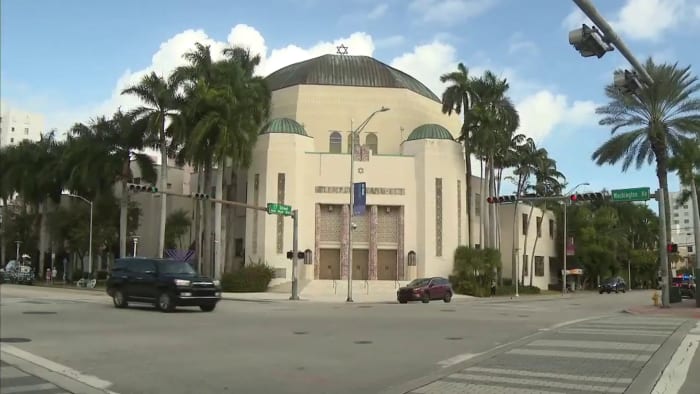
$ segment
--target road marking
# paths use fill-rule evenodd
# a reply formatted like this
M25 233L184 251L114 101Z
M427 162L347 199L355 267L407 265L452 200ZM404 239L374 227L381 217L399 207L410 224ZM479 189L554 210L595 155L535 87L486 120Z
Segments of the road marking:
M28 385L12 387L7 387L3 388L3 394L25 393L53 389L58 388L54 385L49 383L44 383L40 384Z
M589 385L582 386L580 383L570 383L547 381L539 379L515 378L510 378L498 376L484 376L471 374L455 373L456 374L449 375L448 378L472 381L479 381L485 383L505 383L536 386L539 387L545 387L549 389L581 390L590 391L603 392L624 393L626 387L616 387Z
M647 354L630 354L608 353L571 351L522 349L514 349L507 352L509 354L536 356L542 356L562 358L575 358L584 359L607 360L618 360L647 362L652 355Z
M472 372L477 372L497 374L504 374L518 376L522 376L544 378L549 378L569 380L574 380L589 381L599 383L613 383L628 384L634 380L630 378L611 378L591 376L564 374L541 372L495 368L471 367L466 370Z
M106 389L113 384L112 383L94 376L85 375L76 370L20 349L10 345L4 345L0 345L0 352L6 353L24 360L59 374L63 375L86 385L106 391L108 393L117 394Z
M700 321L696 326L683 340L673 355L671 360L664 370L662 375L654 387L653 394L678 393L684 384L695 353L700 345L700 333L695 334L696 330L700 330Z
M17 368L10 366L2 366L4 367L0 367L0 380L8 379L13 378L24 377L31 376Z
M631 343L623 342L597 341L569 340L536 340L526 345L528 346L539 347L574 348L587 349L619 350L629 350L651 352L656 351L660 345L656 344Z
M632 330L618 331L620 330L598 329L587 329L571 328L569 329L561 330L560 333L583 334L590 334L597 335L604 334L624 336L647 336L666 337L673 333L671 331L661 332L657 332L653 333L646 331Z
M503 394L566 394L565 392L557 391L532 390L521 388L516 388L494 385L486 385L445 381L436 381L412 391L409 393L424 394L464 393L482 393L497 392Z
M468 360L475 357L476 356L480 355L481 353L478 354L464 353L438 362L438 365L440 365L444 368L451 367L449 366L455 365Z

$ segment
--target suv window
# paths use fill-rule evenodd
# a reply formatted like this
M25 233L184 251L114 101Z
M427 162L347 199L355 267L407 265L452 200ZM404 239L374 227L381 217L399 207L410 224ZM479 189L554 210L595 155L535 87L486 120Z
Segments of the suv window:
M156 270L156 266L154 262L149 260L136 260L129 263L129 267L132 272L139 273L144 273L148 271L155 272Z
M128 271L128 260L116 260L112 268L112 271Z

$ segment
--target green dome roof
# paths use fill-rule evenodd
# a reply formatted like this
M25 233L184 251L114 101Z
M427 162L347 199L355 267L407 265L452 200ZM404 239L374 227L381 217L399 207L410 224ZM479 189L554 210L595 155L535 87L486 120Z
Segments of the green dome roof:
M428 88L422 83L411 76L369 56L333 55L328 54L287 66L272 73L265 78L267 84L270 90L273 91L296 85L326 85L387 88L401 88L410 90L434 101L441 102L439 98Z
M451 140L455 140L451 134L445 127L435 124L425 124L420 126L413 130L407 139L407 141L426 139L434 139Z
M287 118L276 118L271 120L265 124L259 134L283 133L288 134L296 134L306 136L308 136L303 126L294 120Z

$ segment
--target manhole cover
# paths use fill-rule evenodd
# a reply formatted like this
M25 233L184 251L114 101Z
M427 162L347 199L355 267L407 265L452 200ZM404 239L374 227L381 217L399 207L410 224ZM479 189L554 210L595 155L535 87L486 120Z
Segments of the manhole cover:
M444 339L449 340L462 340L465 338L461 337L447 337Z
M354 341L355 344L372 344L373 342L374 341L364 340L360 340L358 341Z
M307 335L308 333L308 331L294 331L293 333L296 335Z
M365 309L372 308L372 306L368 305L361 305L357 307L360 308Z
M31 342L31 340L27 338L13 338L9 337L11 338L0 338L0 342L3 343L18 343Z
M58 312L44 311L25 311L27 312L23 312L23 314L36 315L48 315L55 314Z
M442 309L439 311L444 312L454 312L457 310L455 309Z

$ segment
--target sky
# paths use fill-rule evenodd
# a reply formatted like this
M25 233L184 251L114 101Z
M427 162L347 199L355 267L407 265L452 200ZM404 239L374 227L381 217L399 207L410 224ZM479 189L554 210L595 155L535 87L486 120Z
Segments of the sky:
M64 132L71 124L138 105L138 100L119 92L153 70L164 75L183 63L182 54L192 49L196 41L212 45L212 54L232 44L247 47L264 59L257 72L264 76L286 65L336 51L336 45L345 44L350 55L368 55L410 74L440 95L446 86L439 82L440 75L454 70L460 61L476 76L489 69L509 81L509 92L521 116L520 133L533 137L539 146L547 149L570 185L588 182L580 191L650 186L653 192L658 186L653 165L622 172L621 165L597 166L591 159L592 152L610 137L610 129L599 126L595 108L605 103L604 86L612 81L613 70L631 67L618 51L609 52L602 58L583 58L568 44L568 31L590 21L568 0L273 0L254 2L223 0L131 0L109 1L69 0L3 0L0 6L0 96L3 105L45 115L46 127ZM696 38L700 36L700 0L592 0L640 62L651 56L657 62L677 62L698 74L700 59ZM677 177L670 176L670 190L679 189Z

